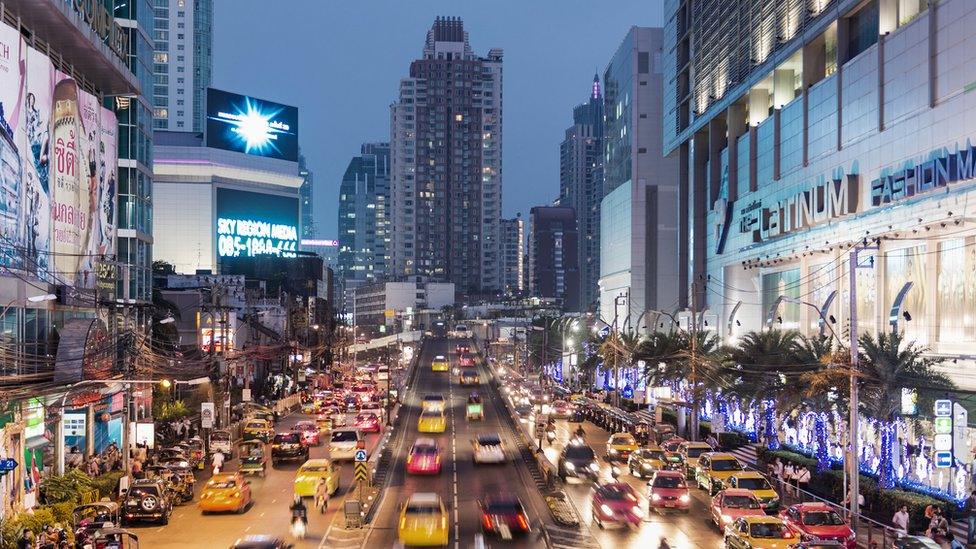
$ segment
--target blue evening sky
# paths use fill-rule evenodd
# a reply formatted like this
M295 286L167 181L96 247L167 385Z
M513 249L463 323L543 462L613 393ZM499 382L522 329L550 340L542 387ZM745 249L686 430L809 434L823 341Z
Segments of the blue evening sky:
M219 0L215 1L214 87L298 106L300 143L315 176L315 217L319 238L336 238L338 187L350 157L358 153L362 141L389 141L389 104L395 99L400 78L408 74L410 61L420 56L426 33L436 16L461 16L475 54L485 55L490 48L504 48L503 216L510 217L519 211L526 217L531 206L549 203L558 193L558 145L571 121L573 106L586 100L595 70L601 72L631 25L656 26L662 25L662 0L464 0Z

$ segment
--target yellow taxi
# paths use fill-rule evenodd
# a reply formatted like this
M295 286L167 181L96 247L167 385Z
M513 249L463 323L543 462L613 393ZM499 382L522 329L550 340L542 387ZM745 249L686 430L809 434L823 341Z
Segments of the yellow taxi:
M777 493L772 487L764 475L756 471L742 471L730 477L727 483L728 487L749 490L758 500L762 508L768 512L778 512L780 505L779 497Z
M315 423L321 433L325 433L331 431L332 427L332 418L330 414L326 413L320 413L316 415Z
M251 440L260 440L267 444L274 435L274 429L269 421L262 419L250 419L245 422L242 433L242 437L244 441Z
M231 511L242 513L253 502L250 482L244 479L243 475L238 472L230 472L226 473L219 473L211 477L203 488L198 505L202 513L226 511Z
M400 508L398 527L399 541L406 546L447 546L449 539L448 516L446 508L438 495L433 493L414 493Z
M726 487L730 477L743 472L743 467L732 454L719 452L710 452L703 454L699 457L695 475L695 479L699 488L707 490L709 495L713 496Z
M800 542L796 533L778 517L766 516L749 516L740 518L726 526L724 534L726 547L730 549L789 549Z
M678 452L684 460L686 473L686 478L690 479L694 479L699 457L704 453L712 452L713 450L710 445L704 442L693 442L687 441L681 443L678 448Z
M443 411L423 411L420 415L418 422L418 432L425 433L443 433L446 428L446 418Z
M639 447L636 440L632 434L624 432L612 434L607 443L607 451L606 456L609 461L618 460L626 462L629 458L630 454L637 450Z
M450 367L449 360L445 356L441 355L436 355L431 364L432 371L440 371L445 372L449 371Z
M339 481L339 469L328 459L310 459L300 466L296 474L294 482L294 494L298 496L307 497L314 497L317 491L318 483L322 481L326 482L327 490L330 495L334 494L338 487Z

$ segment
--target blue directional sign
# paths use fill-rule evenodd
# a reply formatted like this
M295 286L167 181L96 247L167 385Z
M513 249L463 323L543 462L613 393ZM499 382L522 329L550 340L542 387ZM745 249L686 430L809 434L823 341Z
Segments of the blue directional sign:
M936 400L934 404L934 415L937 417L952 417L952 401L946 399L944 400Z
M952 467L953 463L952 452L950 451L936 451L935 454L935 466L938 468L947 468Z
M600 337L607 337L609 334L611 329L610 326L605 326L605 327L601 329L598 333Z
M0 477L4 476L18 467L18 462L11 458L0 459Z
M367 454L366 450L362 449L360 449L356 451L355 456L355 462L366 462L367 460Z

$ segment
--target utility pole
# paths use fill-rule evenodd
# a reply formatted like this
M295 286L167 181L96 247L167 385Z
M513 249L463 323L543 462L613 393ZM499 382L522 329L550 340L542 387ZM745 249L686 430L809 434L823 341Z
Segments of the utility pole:
M699 409L697 377L697 280L693 280L691 284L691 293L692 297L691 301L690 332L690 382L692 398L691 417L689 422L690 432L689 440L693 441L697 441L699 434Z
M858 447L859 437L859 402L857 372L859 364L856 270L858 266L858 253L864 247L856 246L850 251L849 262L849 279L850 357L851 361L850 372L849 433L850 445L850 453L846 465L849 470L849 498L852 529L857 527L859 513L859 451Z

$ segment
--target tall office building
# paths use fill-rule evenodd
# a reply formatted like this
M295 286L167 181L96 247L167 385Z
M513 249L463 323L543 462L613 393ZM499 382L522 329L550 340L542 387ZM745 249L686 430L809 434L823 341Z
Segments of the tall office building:
M390 173L390 143L366 143L361 146L361 154L352 158L345 172L340 186L338 227L339 253L338 261L340 277L344 283L349 280L373 282L385 279L390 239L389 219Z
M421 275L433 279L453 282L460 294L494 293L502 288L500 236L502 173L502 49L491 49L485 58L473 54L461 19L438 17L428 32L422 58L412 61L408 77L401 80L398 100L391 106L392 170L392 224L391 275L398 278Z
M976 320L973 316L976 260L976 180L973 118L976 109L970 83L976 80L976 54L971 46L976 27L976 4L970 0L927 2L890 0L805 2L806 9L786 9L794 4L784 0L753 2L749 9L718 0L685 0L666 1L666 97L665 152L680 156L686 234L693 235L682 258L695 282L698 303L720 318L718 336L731 338L771 327L796 330L810 334L848 331L853 316L860 334L899 331L950 366L943 371L961 388L975 388Z
M589 100L573 108L573 125L566 130L564 139L560 145L560 205L571 207L576 211L579 235L578 254L580 265L580 302L584 310L595 309L598 293L598 281L600 273L600 202L603 196L603 99L599 77L595 74Z
M571 207L540 206L531 208L530 213L529 257L530 296L558 300L566 312L576 312L580 310L579 289L578 233L576 222L576 214Z
M644 327L635 325L647 310L672 310L682 298L683 287L679 282L681 264L677 259L682 248L679 230L678 158L662 156L663 83L661 67L663 32L660 28L631 27L604 72L605 114L604 141L604 196L601 201L600 228L600 316L607 322L617 319L619 328L640 331Z
M213 0L151 0L154 4L154 30L155 50L153 60L154 85L152 91L154 114L153 128L158 130L204 132L206 92L212 81L213 15Z
M525 291L524 270L525 246L524 241L524 222L519 213L514 219L501 219L501 246L502 268L502 285L505 295L520 295Z
M299 166L299 175L304 179L300 191L301 208L302 236L303 239L314 239L317 233L313 215L314 209L314 174L308 169L305 156L300 153L298 162Z
M141 93L130 98L120 98L113 102L118 122L118 196L117 260L121 265L117 294L118 298L132 300L141 305L150 304L152 295L152 256L153 136L152 129L153 105L150 93L153 89L153 60L154 44L145 37L152 36L153 5L151 0L128 1L114 0L114 15L118 23L129 30L128 66L140 81ZM125 321L145 325L152 316L147 307L136 307Z

